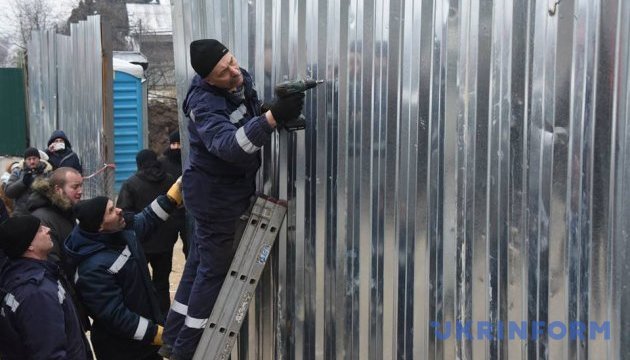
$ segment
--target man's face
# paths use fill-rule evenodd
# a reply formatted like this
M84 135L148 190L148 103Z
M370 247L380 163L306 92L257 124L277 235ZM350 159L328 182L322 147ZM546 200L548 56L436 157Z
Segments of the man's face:
M116 232L125 229L125 221L122 215L122 211L120 208L116 208L110 199L107 204L105 212L103 218L100 231L105 232Z
M50 229L42 224L39 228L28 249L32 251L36 254L43 258L45 258L50 252L53 247L53 243L50 236Z
M242 85L243 81L243 77L238 62L231 52L228 52L217 64L207 78L206 78L209 84L227 90L232 90Z
M172 150L181 149L181 144L178 142L172 142L174 143L170 143L170 149Z
M82 196L83 186L83 179L81 175L77 173L73 172L67 172L66 175L65 184L63 187L55 186L55 191L59 194L66 197L71 201L72 205L74 205L80 201Z
M40 158L35 156L30 156L25 159L26 166L30 169L33 169L37 167L40 161Z

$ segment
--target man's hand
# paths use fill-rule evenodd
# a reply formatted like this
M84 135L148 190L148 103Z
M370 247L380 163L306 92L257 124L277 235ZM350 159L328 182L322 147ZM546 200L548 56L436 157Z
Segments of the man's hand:
M281 97L276 99L270 108L271 113L273 117L280 127L281 127L288 122L297 118L301 114L304 104L304 99L305 95L302 91L298 93L292 94L286 97Z
M183 197L181 187L182 177L180 176L175 183L171 186L166 195L169 199L174 204L178 207L182 206L183 202Z
M22 181L25 186L30 187L34 180L33 173L34 172L30 169L26 170L25 169L22 179Z

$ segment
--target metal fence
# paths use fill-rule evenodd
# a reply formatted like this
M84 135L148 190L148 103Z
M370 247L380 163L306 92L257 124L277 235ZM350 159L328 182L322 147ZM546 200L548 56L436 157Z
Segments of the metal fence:
M27 47L28 67L29 128L31 145L44 150L47 146L47 141L54 130L61 129L66 133L75 152L79 155L86 176L100 170L105 163L113 162L113 133L111 96L112 90L113 72L111 62L111 49L107 36L101 28L100 16L88 16L87 21L71 24L69 36L57 34L53 31L34 31ZM113 193L113 171L107 170L93 177L86 179L84 183L84 198Z
M500 0L443 1L439 0L247 0L175 0L173 18L178 93L181 100L191 75L187 46L194 38L213 37L222 40L253 75L263 98L270 99L275 82L306 76L326 80L326 85L307 94L305 114L310 121L305 131L291 135L280 133L265 148L260 190L290 200L288 219L241 334L238 358L261 359L412 359L630 359L630 256L629 249L630 225L630 130L628 118L630 94L630 2L622 0ZM609 327L609 338L595 328L583 339L570 327L581 323ZM525 322L528 334L510 339L507 327ZM537 322L555 323L536 339ZM505 328L484 333L488 324L504 324ZM446 338L447 323L452 324L452 333ZM455 323L463 324L458 338Z

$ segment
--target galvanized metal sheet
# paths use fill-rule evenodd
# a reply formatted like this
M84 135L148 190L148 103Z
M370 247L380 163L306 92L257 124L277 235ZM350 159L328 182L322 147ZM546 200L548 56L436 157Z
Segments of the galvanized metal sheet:
M564 1L332 0L233 1L175 0L173 16L178 94L180 101L193 74L188 61L188 44L196 38L213 37L222 40L254 77L261 96L270 101L275 82L302 77L325 79L326 84L307 94L305 114L309 120L307 130L294 134L278 133L264 149L265 162L260 172L259 190L289 200L288 224L281 234L240 337L239 358L262 359L398 358L463 359L620 359L630 355L630 287L628 283L630 192L625 180L630 176L630 129L628 125L630 70L630 4L626 1L568 0ZM577 322L610 326L610 338L571 338L569 330ZM504 338L486 339L481 325L504 323ZM510 339L507 327L524 322L529 328L526 339ZM556 323L556 333L535 339L532 325ZM455 323L471 325L470 337L456 338ZM441 336L448 322L453 326L451 337ZM567 335L558 336L559 325L567 326Z
M66 133L75 152L79 155L86 176L95 172L102 168L107 159L105 152L108 146L113 147L112 139L107 140L103 130L105 122L110 121L105 114L104 106L112 106L103 102L103 95L113 90L103 79L105 71L102 58L104 54L102 40L100 16L89 16L86 20L71 25L70 36L56 34L52 31L34 31L27 48L28 66L29 130L31 145L44 150L47 146L47 141L54 130L61 129ZM98 195L113 194L113 171L107 170L84 181L84 198L90 198Z

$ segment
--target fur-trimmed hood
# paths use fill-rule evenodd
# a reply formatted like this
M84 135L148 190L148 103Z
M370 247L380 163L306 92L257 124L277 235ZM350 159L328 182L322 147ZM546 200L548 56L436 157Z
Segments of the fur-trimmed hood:
M36 168L36 172L40 174L46 174L53 171L53 166L47 161L43 159L40 159L40 161ZM21 161L16 165L12 165L12 172L19 168L19 172L26 168L25 161Z
M58 208L64 212L69 212L72 208L72 203L68 198L56 192L49 178L39 177L41 178L36 178L31 187L32 193L29 199L28 208L31 212L37 209L45 206L52 205Z

